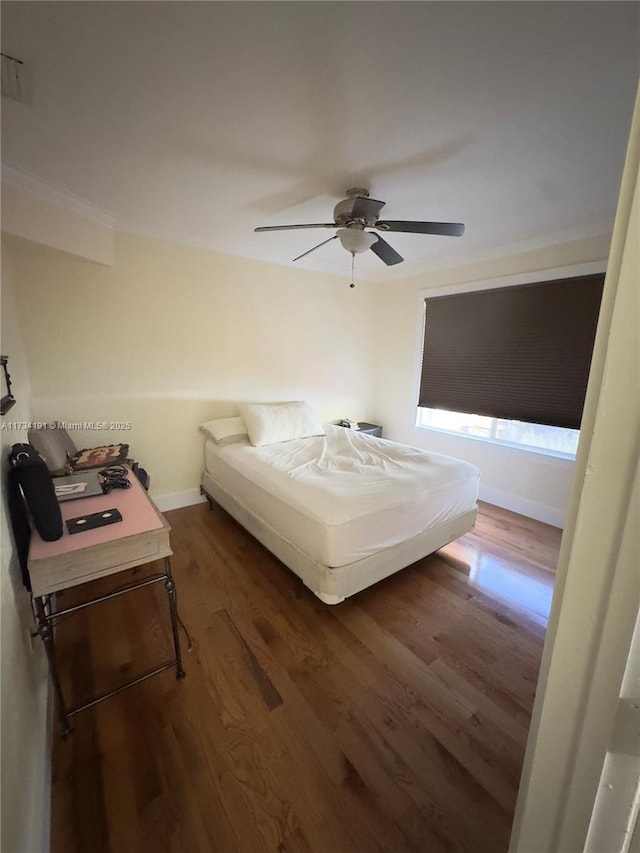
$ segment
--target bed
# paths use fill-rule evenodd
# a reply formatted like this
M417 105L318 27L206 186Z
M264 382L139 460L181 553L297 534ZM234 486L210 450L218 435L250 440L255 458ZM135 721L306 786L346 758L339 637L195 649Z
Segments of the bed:
M255 428L255 410L269 407L253 405L241 409L241 418L219 419L200 426L206 436L202 488L207 497L221 506L290 569L326 604L336 604L440 548L472 529L476 515L480 470L466 462L328 424L320 425L307 406L302 426L281 428L288 413L271 411L265 416L271 420L266 429ZM289 409L307 404L290 403L277 407Z

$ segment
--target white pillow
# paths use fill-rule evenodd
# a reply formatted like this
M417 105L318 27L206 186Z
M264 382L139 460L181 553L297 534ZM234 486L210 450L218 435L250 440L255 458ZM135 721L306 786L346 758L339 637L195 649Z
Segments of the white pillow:
M298 438L302 438L325 434L324 430L310 406L305 402L294 402L283 404L240 404L240 412L248 433L251 444L255 446L260 446L287 441Z
M249 439L243 420L239 417L230 417L211 420L200 425L199 428L204 434L213 440L216 444L224 446L225 445Z

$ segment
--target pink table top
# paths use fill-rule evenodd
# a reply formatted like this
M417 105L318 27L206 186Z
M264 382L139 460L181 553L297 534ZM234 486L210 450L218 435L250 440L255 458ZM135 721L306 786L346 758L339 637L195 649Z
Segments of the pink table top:
M61 538L51 542L43 541L35 529L32 533L29 555L29 562L40 560L91 547L134 535L160 529L166 524L146 495L136 476L129 472L128 478L132 485L130 489L115 489L108 494L67 501L60 504L63 523L63 534ZM65 521L82 515L114 509L119 509L123 521L71 535L67 531Z

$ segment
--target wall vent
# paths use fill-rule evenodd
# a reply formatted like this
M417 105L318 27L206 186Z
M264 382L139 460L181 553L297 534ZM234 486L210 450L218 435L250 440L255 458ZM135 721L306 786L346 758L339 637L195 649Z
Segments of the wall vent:
M24 65L22 61L6 54L1 53L1 91L2 95L13 99L22 102L24 101Z

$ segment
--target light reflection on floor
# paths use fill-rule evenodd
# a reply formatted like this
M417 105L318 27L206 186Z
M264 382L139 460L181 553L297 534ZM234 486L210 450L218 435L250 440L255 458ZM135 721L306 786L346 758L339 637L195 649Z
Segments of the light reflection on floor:
M524 568L522 564L517 567L496 553L492 547L472 540L472 536L466 536L448 545L439 552L457 571L464 574L469 585L498 601L519 611L526 610L537 624L546 625L548 620L554 588L555 575L534 565Z
M550 609L553 593L553 577L539 579L523 573L506 564L502 564L494 558L488 560L481 554L478 563L470 569L469 582L496 598L506 603L512 603L526 608L547 621Z

